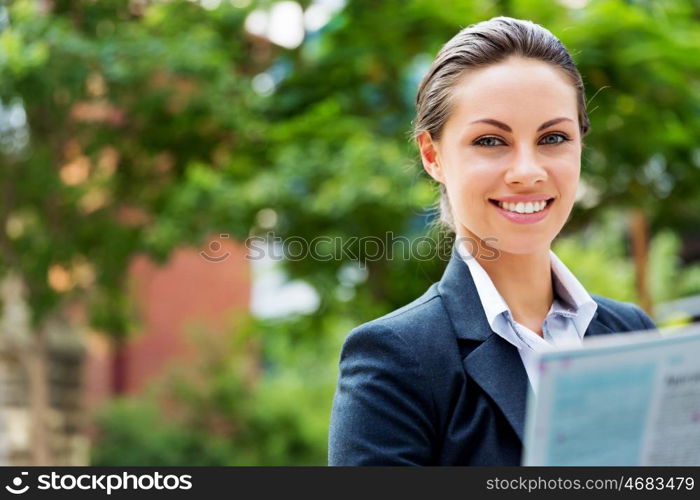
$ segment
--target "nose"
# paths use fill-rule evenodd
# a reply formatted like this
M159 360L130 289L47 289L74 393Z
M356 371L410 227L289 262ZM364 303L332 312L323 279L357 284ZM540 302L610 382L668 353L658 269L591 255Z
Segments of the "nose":
M508 184L516 184L522 186L533 186L539 183L545 182L547 178L547 171L541 164L541 160L531 148L523 147L518 150L505 175L505 182Z

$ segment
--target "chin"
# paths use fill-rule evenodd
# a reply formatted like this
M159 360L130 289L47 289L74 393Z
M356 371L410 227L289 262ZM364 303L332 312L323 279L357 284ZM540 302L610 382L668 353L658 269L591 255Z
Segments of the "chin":
M490 255L495 251L521 255L548 252L554 239L559 232L552 232L552 227L545 231L543 227L538 231L529 230L520 232L516 231L510 231L506 232L502 230L495 231L491 228L475 228L476 231L469 230L466 225L462 224L462 229L461 233L465 236L473 240L483 240L479 245L482 254ZM473 251L473 247L469 247L470 252Z
M523 255L548 252L554 238L543 237L535 238L534 235L524 235L520 237L514 237L510 235L507 237L496 240L492 239L486 240L486 244L492 249L501 252L518 255Z

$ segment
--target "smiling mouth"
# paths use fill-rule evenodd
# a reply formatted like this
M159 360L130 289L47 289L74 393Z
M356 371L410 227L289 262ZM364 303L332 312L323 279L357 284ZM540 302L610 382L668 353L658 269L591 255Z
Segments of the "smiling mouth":
M510 203L498 201L499 200L489 199L489 202L502 209L513 213L522 214L529 214L541 212L551 205L554 202L555 198L548 198L550 199L533 202L526 202Z

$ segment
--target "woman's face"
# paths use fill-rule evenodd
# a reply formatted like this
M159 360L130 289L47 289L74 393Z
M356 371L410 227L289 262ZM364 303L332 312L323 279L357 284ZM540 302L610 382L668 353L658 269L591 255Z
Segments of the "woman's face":
M442 136L438 142L431 142L427 133L419 139L424 166L433 177L446 186L458 235L486 240L489 246L510 253L522 254L546 251L567 220L574 203L580 172L581 138L578 120L576 90L561 69L539 60L511 57L502 62L467 72L453 89L452 114L444 126Z

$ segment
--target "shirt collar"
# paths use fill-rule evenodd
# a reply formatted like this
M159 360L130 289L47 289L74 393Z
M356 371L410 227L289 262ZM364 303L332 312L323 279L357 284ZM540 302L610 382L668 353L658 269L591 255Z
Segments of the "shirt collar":
M567 311L560 311L560 314L571 317L576 327L579 337L583 337L597 309L597 304L579 281L557 256L550 250L551 262L556 293L567 303Z
M550 254L551 266L553 273L553 282L555 287L555 291L559 296L568 306L569 311L575 312L585 305L591 303L595 305L595 302L583 286L573 274L556 255L550 248Z
M471 274L489 324L493 328L497 317L504 312L510 310L490 278L484 269L466 248L462 240L458 238L458 252L467 265Z

